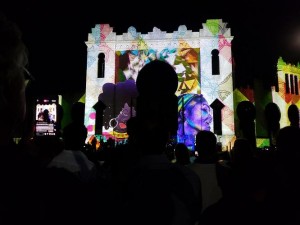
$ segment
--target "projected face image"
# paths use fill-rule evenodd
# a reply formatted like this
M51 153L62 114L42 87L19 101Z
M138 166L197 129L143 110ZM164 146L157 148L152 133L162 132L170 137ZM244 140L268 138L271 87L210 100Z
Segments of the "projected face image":
M110 83L106 83L103 87L103 92L99 96L99 100L103 102L106 107L103 113L103 124L102 135L106 137L106 139L111 138L127 138L127 128L126 124L129 118L134 117L136 114L135 108L136 108L135 100L138 94L136 88L135 81L131 79L116 84Z
M212 117L211 114L211 109L208 103L205 98L201 95L197 94L185 94L179 96L178 107L179 114L178 123L178 133L179 139L184 139L180 141L183 141L188 146L194 145L195 135L201 130L210 130L211 128Z
M109 123L110 127L113 127L116 132L123 133L127 132L127 128L126 124L129 119L130 119L132 115L133 117L136 116L136 113L133 107L131 113L131 107L126 103L125 102L124 106L117 117L116 118L112 118Z
M193 102L194 106L191 106L190 110L188 112L188 118L189 126L197 130L209 130L211 129L210 124L212 120L212 118L210 114L210 107L206 101L205 102L201 104L202 103Z

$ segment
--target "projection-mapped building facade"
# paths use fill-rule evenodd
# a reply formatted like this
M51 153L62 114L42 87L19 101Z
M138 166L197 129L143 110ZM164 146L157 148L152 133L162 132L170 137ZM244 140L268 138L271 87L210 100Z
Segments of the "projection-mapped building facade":
M87 63L85 125L88 129L88 135L100 134L105 139L112 138L116 140L122 140L127 138L126 127L127 120L136 114L136 98L138 94L135 83L139 71L144 65L153 60L164 60L173 66L178 76L178 88L175 94L178 96L178 127L177 140L191 146L194 140L195 131L203 129L210 130L216 134L224 146L232 142L235 136L233 93L232 65L231 44L232 38L230 28L221 20L207 20L198 32L193 32L183 25L179 26L177 31L169 33L154 27L152 32L141 34L133 27L129 28L127 33L116 35L108 24L96 25L88 35L87 48ZM160 83L160 78L154 75L153 79ZM99 113L104 114L99 119ZM155 92L155 85L152 90Z

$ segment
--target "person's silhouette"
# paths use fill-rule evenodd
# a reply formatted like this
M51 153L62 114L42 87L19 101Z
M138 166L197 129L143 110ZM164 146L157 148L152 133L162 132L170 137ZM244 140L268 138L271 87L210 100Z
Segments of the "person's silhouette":
M141 69L137 78L137 87L139 94L137 105L137 115L136 122L137 128L135 137L137 149L139 149L141 157L139 158L129 183L127 197L128 201L124 210L126 223L135 224L154 224L193 224L197 221L197 217L201 211L201 188L200 181L196 174L187 167L177 164L171 163L165 155L166 147L170 134L176 134L177 128L177 98L174 93L176 92L178 82L177 75L172 66L165 62L156 60L147 64ZM156 83L156 91L154 95L152 90L155 80L153 76L160 78L160 82Z
M0 106L0 175L1 179L0 206L0 224L41 224L39 211L41 213L39 199L37 195L39 186L38 185L38 168L32 159L23 151L19 150L12 140L15 134L14 132L20 127L25 118L26 99L25 95L26 83L25 76L26 66L28 61L26 48L22 40L22 35L20 30L17 25L0 14Z
M299 113L300 115L299 108L298 109L297 105L293 104L289 106L288 111L288 117L290 121L292 127L293 126L300 128L299 127Z
M87 136L87 129L84 124L84 111L85 107L84 103L78 102L77 102L73 104L71 111L72 122L66 126L63 130L63 139L65 144L65 148L67 149L74 150L82 150L85 144L85 143Z
M43 121L49 123L50 123L50 121L49 110L47 109L46 108L43 112Z

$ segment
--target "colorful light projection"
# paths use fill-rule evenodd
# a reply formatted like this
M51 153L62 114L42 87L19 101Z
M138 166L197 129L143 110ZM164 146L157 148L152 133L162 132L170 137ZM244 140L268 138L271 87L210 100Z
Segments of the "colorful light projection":
M300 89L299 91L300 83L300 65L294 65L288 64L280 57L277 64L278 85L278 89L276 92L276 87L272 87L272 94L273 102L277 104L281 112L280 127L290 126L290 122L288 118L288 109L291 104L295 104L300 110Z
M92 30L86 43L88 47L86 93L86 108L85 123L88 129L89 137L95 133L95 111L93 107L100 99L106 106L104 113L102 134L107 138L122 139L126 138L126 122L130 117L135 115L135 103L137 94L135 86L135 82L139 71L144 65L153 60L157 59L166 61L173 66L178 76L178 88L176 92L178 98L179 120L178 141L184 142L188 145L193 145L195 132L188 133L188 127L182 125L188 122L198 130L203 129L210 130L218 134L224 146L234 137L234 124L232 78L231 47L232 38L230 30L222 20L208 20L199 32L194 32L187 30L186 26L179 26L178 31L167 33L156 28L147 34L143 35L137 32L134 27L129 28L127 33L117 36L108 25L97 25ZM105 78L97 78L97 58L100 53L105 53ZM212 52L216 52L219 74L212 75ZM153 75L153 79L159 82L160 78ZM217 116L219 112L220 121L214 122ZM189 110L190 113L183 113L182 109Z

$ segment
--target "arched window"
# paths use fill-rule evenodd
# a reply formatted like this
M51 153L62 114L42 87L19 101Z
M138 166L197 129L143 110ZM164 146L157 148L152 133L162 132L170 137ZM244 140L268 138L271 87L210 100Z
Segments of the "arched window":
M100 53L98 56L98 66L97 77L100 78L104 78L105 70L105 55L104 53Z
M299 89L298 84L298 80L297 76L294 76L294 80L295 86L294 85L295 90L295 94L298 95L299 95Z
M290 82L291 94L294 94L294 83L293 76L294 75L290 74Z
M213 49L211 53L212 57L212 61L211 59L212 65L212 75L219 75L220 73L219 57L219 51L216 49L214 49L214 51Z
M290 93L289 79L288 74L285 74L285 82L286 92L287 94Z

